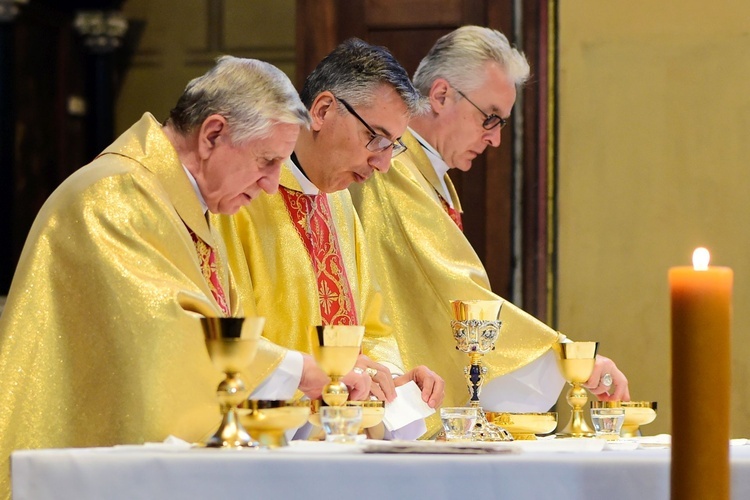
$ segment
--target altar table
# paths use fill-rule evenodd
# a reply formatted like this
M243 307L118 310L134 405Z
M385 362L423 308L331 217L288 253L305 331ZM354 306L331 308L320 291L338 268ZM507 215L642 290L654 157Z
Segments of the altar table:
M623 451L542 451L489 455L364 454L352 446L311 443L304 446L277 450L178 449L156 446L131 446L106 448L35 450L18 451L12 454L12 483L14 500L74 499L78 500L191 499L236 498L307 499L353 498L357 500L405 498L410 499L528 499L669 500L670 449L666 448ZM750 445L731 447L732 499L750 499Z

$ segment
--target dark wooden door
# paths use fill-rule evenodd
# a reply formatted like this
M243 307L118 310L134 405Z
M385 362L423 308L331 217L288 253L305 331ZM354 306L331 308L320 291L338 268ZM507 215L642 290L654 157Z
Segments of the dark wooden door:
M551 273L552 255L547 244L551 236L548 225L547 138L547 16L549 2L524 2L521 26L514 26L515 13L513 0L297 0L297 86L301 88L304 78L335 45L352 36L387 47L411 75L421 59L439 37L463 25L472 24L487 26L503 32L516 45L523 48L532 66L532 78L523 93L523 104L515 108L513 116L523 115L523 127L516 126L513 121L503 131L503 145L499 148L488 148L485 154L475 160L470 173L450 172L463 204L465 233L485 265L494 290L544 320L548 315L548 298L552 289ZM514 147L517 136L522 137L521 147Z

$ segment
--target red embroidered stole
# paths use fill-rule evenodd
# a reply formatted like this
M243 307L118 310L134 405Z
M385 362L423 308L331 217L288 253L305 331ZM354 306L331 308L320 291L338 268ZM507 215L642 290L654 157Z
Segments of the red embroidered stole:
M358 325L353 297L342 258L337 235L326 194L308 195L280 186L279 191L284 200L289 216L309 255L317 280L320 311L323 325Z
M225 315L230 316L230 310L220 281L218 275L216 256L214 249L197 236L190 228L186 226L195 245L199 260L202 273L208 284L213 296Z
M443 196L436 190L438 196L443 207L450 217L457 225L463 233L463 229L461 213L454 208L450 206Z

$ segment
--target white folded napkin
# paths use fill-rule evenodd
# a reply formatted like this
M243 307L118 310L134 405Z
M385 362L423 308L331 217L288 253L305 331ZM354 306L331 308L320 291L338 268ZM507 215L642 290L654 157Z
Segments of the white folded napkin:
M435 409L429 407L422 399L421 394L421 390L413 380L401 386L396 387L397 398L391 403L386 403L383 421L386 428L391 431L401 428L417 420L426 418L426 417L435 413Z

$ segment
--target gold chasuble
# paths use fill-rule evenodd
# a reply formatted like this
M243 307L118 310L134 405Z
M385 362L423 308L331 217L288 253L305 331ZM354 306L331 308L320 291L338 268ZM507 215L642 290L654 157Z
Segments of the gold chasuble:
M402 139L408 150L392 161L389 172L374 176L365 183L351 186L350 191L364 228L379 283L387 300L388 312L406 366L426 365L443 377L446 383L446 393L443 406L458 406L466 404L469 394L463 371L468 362L467 355L458 351L452 334L450 300L503 300L492 292L483 265L458 225L459 220L453 219L438 194L442 189L436 173L422 147L408 129ZM539 358L558 340L557 332L506 300L501 309L502 326L495 350L482 358L488 369L488 379L507 374ZM429 431L437 431L441 426L438 418L429 418L428 425ZM460 204L451 183L447 183L455 207L460 213Z
M230 266L238 284L239 294L245 308L256 310L258 315L266 317L264 336L281 346L311 354L312 340L309 331L311 326L322 324L361 324L365 326L365 335L362 346L363 353L376 361L388 364L391 369L404 370L396 341L382 313L382 296L371 277L370 263L363 241L363 232L347 190L329 194L306 195L287 165L282 165L279 193L272 195L263 193L233 216L212 216L212 224L221 232L227 246Z
M163 440L171 434L189 441L200 440L214 432L220 421L215 389L223 377L210 363L198 317L224 315L209 283L213 276L233 315L243 314L236 288L226 266L226 253L217 234L209 228L197 196L175 152L158 122L148 113L96 159L70 176L50 197L40 211L27 238L0 323L0 499L9 497L9 454L15 449L100 446ZM253 388L270 373L286 351L265 341L244 380ZM205 255L203 266L191 233L202 243Z

